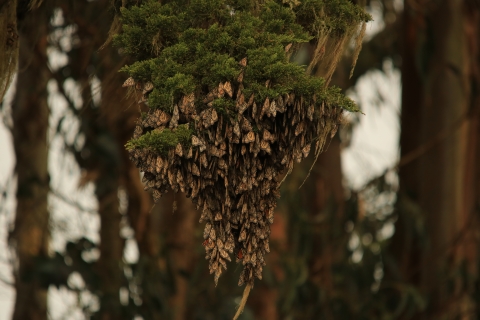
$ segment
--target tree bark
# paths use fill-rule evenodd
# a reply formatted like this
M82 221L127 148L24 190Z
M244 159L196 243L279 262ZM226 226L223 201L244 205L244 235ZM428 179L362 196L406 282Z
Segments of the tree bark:
M16 252L18 264L15 270L15 281L16 297L13 316L14 320L27 319L38 320L47 319L47 287L41 285L41 280L36 275L37 262L39 258L48 256L49 230L49 221L48 198L49 188L47 132L49 123L49 108L47 102L47 83L49 79L49 73L46 54L49 18L46 8L42 7L32 13L20 26L20 57L16 91L12 107L13 119L14 124L13 133L16 162L15 171L18 179L17 196L17 204L14 230L11 235L11 242Z
M420 71L417 67L416 45L418 38L417 30L422 26L422 16L414 14L412 9L408 4L404 12L403 19L402 80L402 104L400 141L401 151L401 160L405 158L420 147L421 143L419 138L421 125L420 109L424 92ZM416 285L420 284L418 273L412 270L418 269L417 263L420 258L420 236L411 226L423 220L409 211L399 214L395 227L396 231L392 239L390 250L393 260L387 259L386 263L389 277L395 281L408 281ZM418 201L420 180L419 163L418 156L401 165L399 172L400 181L399 204Z
M77 34L80 40L80 45L69 52L71 75L80 85L83 103L82 110L77 112L81 123L80 131L85 135L85 143L81 150L75 151L75 156L79 165L83 171L83 183L91 182L95 183L95 196L98 202L98 211L100 218L100 258L96 262L93 270L100 280L94 285L98 290L100 301L100 308L93 318L103 320L125 319L130 316L123 313L123 307L120 300L120 288L124 285L123 264L124 239L120 236L122 215L120 211L119 192L122 186L122 175L129 175L122 159L123 144L117 138L117 134L125 129L117 126L123 114L116 108L124 103L123 96L118 94L122 83L118 72L121 60L116 51L110 48L98 51L107 37L113 17L109 10L109 1L104 0L93 2L76 3L60 2L66 20L78 25ZM92 89L92 70L100 81L100 86ZM100 90L100 103L96 104L94 96ZM83 15L78 15L79 10Z
M174 290L169 300L169 306L172 312L172 319L177 320L183 320L188 319L188 308L189 278L195 267L195 262L197 255L195 250L196 242L196 230L198 226L199 215L190 199L186 198L183 193L176 193L170 192L157 203L160 208L163 225L163 233L165 236L167 253L166 254L167 259L174 277ZM173 202L176 201L177 210L173 211Z
M401 198L416 201L420 209L420 216L404 210L400 201L400 212L390 250L400 267L396 272L396 277L420 288L421 292L429 302L428 307L423 313L416 313L419 319L453 319L465 317L466 310L474 307L471 295L473 279L477 277L476 265L478 245L473 236L473 231L478 225L477 214L478 200L474 200L478 193L478 181L472 177L478 178L478 110L478 71L479 65L478 42L480 38L479 17L479 8L462 1L446 0L437 3L429 2L421 7L406 1L404 31L402 125L401 143L402 155L400 174ZM423 231L415 232L413 225L420 220Z

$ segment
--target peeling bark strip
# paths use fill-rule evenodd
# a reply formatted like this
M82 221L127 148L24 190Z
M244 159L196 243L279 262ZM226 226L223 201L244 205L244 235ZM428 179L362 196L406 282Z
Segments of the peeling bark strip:
M18 320L28 319L37 320L47 319L47 287L42 286L40 279L35 275L38 259L47 255L49 236L49 214L47 201L49 188L47 129L48 129L49 109L47 103L47 82L49 78L46 55L49 16L45 7L31 13L28 18L20 26L20 57L17 87L12 109L14 125L13 132L15 154L17 163L15 169L18 181L15 228L11 235L10 242L16 253L18 261L18 267L15 271L15 278L16 298L13 319Z

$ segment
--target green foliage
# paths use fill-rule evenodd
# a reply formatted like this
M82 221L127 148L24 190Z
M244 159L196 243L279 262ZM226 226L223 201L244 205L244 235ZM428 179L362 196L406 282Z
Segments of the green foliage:
M123 32L114 38L114 42L128 54L136 58L137 62L122 69L138 81L152 80L156 88L149 102L152 108L168 108L172 99L176 99L179 95L194 92L201 95L224 81L234 81L242 69L237 63L246 56L249 60L245 71L244 86L251 91L261 90L260 96L274 97L286 91L293 90L304 92L303 86L310 88L315 84L319 86L314 89L318 94L324 88L305 74L305 68L290 62L283 49L289 44L298 45L316 38L319 27L333 30L340 35L363 21L368 20L369 16L360 8L345 0L313 1L303 1L299 6L292 8L278 1L267 1L261 4L256 1L218 1L195 0L188 3L184 1L166 1L161 4L156 1L146 1L142 5L122 9ZM269 78L272 82L273 90L268 91L259 89Z
M360 22L367 22L371 20L371 16L349 1L339 0L330 0L318 1L314 0L302 1L302 4L296 8L296 11L299 23L312 34L328 31L337 36L347 33Z
M330 87L321 95L320 99L324 101L326 105L334 106L338 106L343 108L348 111L353 112L359 112L360 110L356 104L352 100L348 98L342 93L340 88L336 87Z
M315 100L318 106L325 104L332 107L341 107L352 112L360 110L336 88L327 88L324 80L307 74L305 66L295 64L289 57L301 44L312 41L324 46L325 36L350 38L360 24L371 19L363 9L347 0L310 0L287 3L283 1L235 1L229 0L157 1L149 0L127 8L121 8L122 32L114 37L114 43L123 49L125 53L135 58L136 62L121 69L137 81L153 83L154 89L148 98L149 108L159 108L171 113L174 104L184 95L195 93L197 102L201 102L204 96L220 83L227 81L238 87L238 75L244 71L242 84L247 95L254 93L258 103L288 93L300 94L307 100ZM162 150L177 143L165 141L167 137L177 138L176 134L152 132L145 137L131 142L126 146L146 146L152 143L151 148ZM225 113L233 107L233 101L218 99L212 102L217 111ZM238 62L244 58L248 58L246 67L242 67ZM338 48L332 55L342 54ZM290 44L289 53L284 49Z
M219 98L212 101L212 107L215 108L216 111L222 114L228 114L229 111L233 111L235 106L235 102L230 99L226 99L222 97L223 98Z
M192 131L187 123L183 125L179 125L176 129L172 130L167 128L162 130L156 129L145 134L136 139L130 140L126 145L127 150L131 150L135 148L143 148L152 149L161 154L166 154L169 150L173 148L179 143L184 146L188 146L191 139Z

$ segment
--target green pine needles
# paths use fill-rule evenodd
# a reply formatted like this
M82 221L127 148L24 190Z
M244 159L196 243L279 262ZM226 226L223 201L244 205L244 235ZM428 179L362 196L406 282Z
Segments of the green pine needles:
M121 9L123 31L114 38L114 43L138 61L122 69L137 81L151 81L155 88L148 98L149 106L171 112L173 103L183 95L195 92L198 98L222 82L235 80L241 71L238 61L248 56L248 63L243 81L246 93L256 93L256 100L263 101L267 96L271 99L285 93L293 92L312 97L315 93L329 97L324 80L306 73L307 66L300 66L289 60L290 54L285 54L285 47L292 45L291 52L295 52L302 44L310 41L323 40L322 46L332 45L321 38L330 37L335 43L346 37L350 39L355 30L370 18L361 8L346 0L308 1L249 1L197 0L191 1L146 1L143 5ZM346 98L338 101L338 95L334 94L336 104L350 111L357 111L356 107ZM266 80L271 80L271 87L265 87Z
M185 146L189 146L193 130L189 129L189 124L182 124L177 127L175 131L167 129L158 129L148 132L136 139L130 140L126 145L127 151L136 148L147 148L152 150L160 154L165 155L167 151L173 149L179 143Z

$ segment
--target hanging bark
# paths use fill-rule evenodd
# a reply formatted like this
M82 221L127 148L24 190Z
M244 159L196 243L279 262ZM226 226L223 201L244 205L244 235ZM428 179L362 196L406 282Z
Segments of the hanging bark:
M13 133L16 162L15 170L18 181L15 227L10 237L10 243L15 249L18 263L15 272L15 280L16 298L13 316L14 320L27 319L38 320L47 319L47 292L48 286L42 286L40 278L36 276L37 262L43 257L48 257L49 227L48 194L49 190L48 157L47 131L48 127L49 109L47 102L47 83L49 76L46 53L49 18L47 11L44 7L31 13L27 19L20 25L20 58L16 92L12 107L13 119L14 124Z

